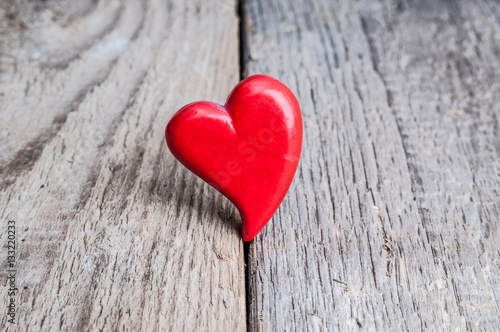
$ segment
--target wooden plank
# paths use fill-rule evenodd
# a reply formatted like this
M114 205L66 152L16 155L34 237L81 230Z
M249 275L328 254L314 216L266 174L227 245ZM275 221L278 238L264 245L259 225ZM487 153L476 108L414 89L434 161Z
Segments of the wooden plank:
M16 325L8 324L5 306L9 299L7 287L0 287L0 326L14 330L118 330L122 331L157 330L242 330L246 328L244 260L236 211L226 200L176 162L166 148L163 131L168 120L179 107L194 100L206 99L221 103L239 78L238 20L234 1L174 1L102 1L83 0L76 2L1 2L1 46L2 68L0 104L1 205L2 283L7 279L7 227L9 219L15 221L17 246L16 257Z
M245 74L263 73L278 77L297 94L303 112L305 141L298 173L290 191L276 215L249 247L250 330L346 330L497 330L500 323L500 141L498 126L500 111L500 3L491 1L333 1L287 0L273 1L251 0L243 8L245 24Z

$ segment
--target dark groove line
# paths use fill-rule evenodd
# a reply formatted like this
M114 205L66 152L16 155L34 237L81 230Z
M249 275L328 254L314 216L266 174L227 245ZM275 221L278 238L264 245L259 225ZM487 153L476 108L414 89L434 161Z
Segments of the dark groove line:
M239 62L240 76L240 80L244 79L248 75L246 65L248 63L249 55L248 48L246 42L246 34L247 32L245 27L246 23L244 12L244 3L243 5L244 0L238 0L237 9L237 13L239 21Z
M250 242L245 242L243 243L244 249L244 260L245 282L245 289L246 317L247 331L251 331L251 323L250 325L251 317L251 310L250 308L251 304L250 281L250 268L249 264L250 262L249 258L250 246Z
M238 0L237 5L237 13L239 21L238 23L239 33L239 58L240 80L244 79L248 73L247 72L246 64L248 63L248 49L246 43L246 34L245 23L246 23L244 10L245 10L243 0ZM244 256L244 266L245 288L246 321L247 331L251 331L251 310L250 308L251 304L250 279L250 242L243 242Z

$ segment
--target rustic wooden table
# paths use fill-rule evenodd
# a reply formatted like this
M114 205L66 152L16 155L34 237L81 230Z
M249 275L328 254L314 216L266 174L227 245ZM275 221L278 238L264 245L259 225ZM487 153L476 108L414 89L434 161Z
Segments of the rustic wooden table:
M500 330L500 2L491 0L427 1L395 0L373 1L245 0L238 4L233 0L142 0L80 1L50 0L41 2L3 1L0 6L0 195L1 247L0 328L12 331L205 331L341 331ZM168 151L163 136L165 124L178 108L196 99L222 102L241 77L262 72L280 79L296 93L302 108L305 132L302 159L290 191L270 223L249 245L241 242L239 215L227 200L180 165ZM14 251L8 240L16 240Z

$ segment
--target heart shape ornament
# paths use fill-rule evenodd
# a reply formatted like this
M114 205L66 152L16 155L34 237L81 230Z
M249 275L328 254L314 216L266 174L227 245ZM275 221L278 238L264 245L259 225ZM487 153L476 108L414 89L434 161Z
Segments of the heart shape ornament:
M224 106L209 102L197 102L186 105L175 114L166 127L166 142L173 155L185 166L228 198L239 210L242 220L242 236L244 241L250 241L263 228L273 215L288 191L299 162L302 143L302 121L299 104L292 92L281 82L271 77L263 75L256 75L247 78L239 83L230 94Z

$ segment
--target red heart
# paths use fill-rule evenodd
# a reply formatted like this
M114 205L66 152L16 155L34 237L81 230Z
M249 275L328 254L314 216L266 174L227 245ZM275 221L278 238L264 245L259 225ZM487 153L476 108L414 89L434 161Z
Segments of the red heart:
M291 91L280 81L265 75L256 75L247 78L239 83L230 94L224 106L209 102L197 102L186 105L175 114L166 127L166 141L171 152L181 163L228 198L238 209L242 218L242 236L244 241L250 241L265 225L273 215L288 191L299 162L302 142L302 122L299 104Z

